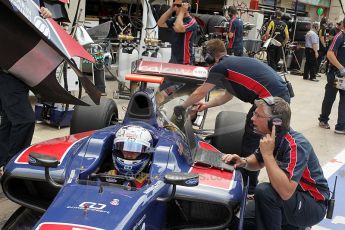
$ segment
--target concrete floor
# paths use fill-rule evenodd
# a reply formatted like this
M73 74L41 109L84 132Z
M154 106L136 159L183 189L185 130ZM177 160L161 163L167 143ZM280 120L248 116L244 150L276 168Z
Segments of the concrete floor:
M334 105L330 119L331 130L327 130L319 128L317 119L320 113L324 92L324 87L326 83L326 78L323 74L319 82L315 82L303 80L302 76L292 75L287 75L288 80L292 82L295 94L295 96L292 100L291 104L292 112L292 127L296 130L303 133L309 140L312 144L319 158L321 165L324 165L345 148L345 135L334 134L334 126L336 123L337 115L338 97ZM35 131L33 139L33 144L49 139L57 137L64 136L69 134L69 128L63 128L59 130L55 127L43 123L36 125ZM248 111L250 105L244 103L235 99L220 107L209 109L208 118L204 128L213 128L216 114L223 110L240 111L244 112ZM0 226L6 220L18 206L7 200L0 191ZM116 100L121 118L123 116L125 108L128 101L120 100ZM107 89L108 97L112 97L116 82L112 81L107 81ZM267 176L265 170L261 170L260 181L267 181ZM339 191L338 194L343 192Z

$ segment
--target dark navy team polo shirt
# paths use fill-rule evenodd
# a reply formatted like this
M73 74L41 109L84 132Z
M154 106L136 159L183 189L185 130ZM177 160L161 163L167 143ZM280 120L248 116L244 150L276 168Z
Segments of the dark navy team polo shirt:
M290 102L290 96L285 81L269 66L253 58L245 57L230 56L226 55L220 61L211 68L206 82L213 84L219 87L224 88L230 93L245 102L254 103L254 100L270 96L277 96L282 98L288 102Z
M193 46L193 42L195 39L196 33L198 26L197 22L196 21L193 17L189 16L184 18L183 17L183 22L186 32L178 33L173 30L172 31L172 45L171 50L172 50L170 63L184 64L193 64L194 60ZM176 17L172 17L166 21L167 24L169 28L173 28L174 22L175 24Z
M330 195L327 181L325 178L317 157L310 143L302 134L291 129L281 137L276 138L276 143L274 153L278 166L286 173L290 180L295 181L298 185L297 190L307 192L317 201L324 201L328 199ZM260 163L264 163L262 155L259 149L257 149L254 154L257 159Z
M229 32L233 33L234 35L233 37L229 39L228 48L231 48L235 50L242 50L243 48L243 21L239 18L235 16L230 20L229 25Z
M344 32L340 31L340 32L336 34L329 48L329 51L333 51L334 52L336 56L338 61L339 61L342 66L345 66L345 36Z

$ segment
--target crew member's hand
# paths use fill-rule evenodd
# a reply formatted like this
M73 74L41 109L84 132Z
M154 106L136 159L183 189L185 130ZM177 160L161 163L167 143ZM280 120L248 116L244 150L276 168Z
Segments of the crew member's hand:
M315 54L316 60L319 56L318 52L315 52Z
M45 7L41 7L40 10L41 16L44 18L51 18L52 17L52 13L46 8Z
M246 165L246 161L242 158L236 154L227 154L223 155L222 159L225 163L230 164L230 162L233 162L235 168L242 167L245 165Z
M206 109L207 109L206 103L202 101L196 103L198 113L199 112L201 112L205 110Z
M343 77L345 76L345 68L343 67L344 68L340 68L339 71L339 75Z
M181 11L183 13L188 13L189 3L183 2L181 8L180 12Z
M273 157L273 153L275 146L275 141L276 129L275 125L273 125L271 134L267 134L260 140L260 144L259 147L262 155L264 156L268 156L272 155Z

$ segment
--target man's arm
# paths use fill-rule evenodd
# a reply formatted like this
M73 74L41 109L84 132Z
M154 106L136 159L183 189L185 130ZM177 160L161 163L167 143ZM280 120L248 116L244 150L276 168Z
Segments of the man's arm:
M224 104L229 101L233 98L233 95L231 94L227 91L226 90L223 94L223 95L216 97L213 99L205 103L205 107L208 108L214 107Z
M270 182L273 187L283 200L288 200L292 196L295 191L297 187L298 183L289 179L287 175L278 165L275 158L273 153L275 146L276 129L274 125L271 134L268 134L261 139L259 147L261 152Z
M333 50L329 50L327 53L327 57L328 59L331 63L333 65L337 68L339 69L344 68L338 60Z
M188 13L188 9L189 5L188 3L182 3L182 6L180 8L179 14L178 14L173 28L175 32L182 33L186 32L186 30L183 21L184 16Z
M315 54L315 57L318 58L318 44L316 43L312 43L312 47Z
M162 28L168 28L168 26L166 22L171 16L172 15L174 11L172 7L170 7L159 19L157 23L158 26Z
M197 88L184 102L182 106L185 108L186 108L198 102L206 96L208 92L212 90L215 86L214 84L206 83L204 83L204 84Z
M267 40L270 36L271 31L274 27L274 21L272 20L269 24L266 31L265 36L265 37Z
M284 30L285 36L284 44L283 45L287 44L289 40L289 37L288 26L286 25Z
M229 31L228 34L227 32L228 38L232 38L234 35L234 21L232 17L230 20L230 24Z
M240 157L236 154L225 154L222 158L222 159L224 162L230 164L228 163L234 162L235 164L235 168L244 168L251 171L256 171L261 169L262 167L263 169L263 164L260 163L257 159L254 154L252 154L246 158Z
M319 32L319 37L320 41L324 48L325 46L326 48L325 38L324 33L324 29L320 29Z
M175 23L173 27L174 31L180 33L184 33L186 31L183 23L184 13L183 14L182 9L177 16Z

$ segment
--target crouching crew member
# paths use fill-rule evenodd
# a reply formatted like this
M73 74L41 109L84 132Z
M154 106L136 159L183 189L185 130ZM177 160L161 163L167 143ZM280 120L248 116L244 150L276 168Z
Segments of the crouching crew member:
M297 228L312 226L320 222L324 217L326 213L326 202L329 198L330 194L328 185L317 157L309 141L301 134L290 128L290 123L291 111L288 103L278 97L268 97L255 101L256 108L252 115L255 132L262 135L259 147L254 153L247 157L243 158L235 154L228 154L223 156L223 160L228 164L230 161L235 162L235 167L242 167L251 170L256 170L266 167L267 172L269 179L269 183L259 183L255 190L255 201L249 201L247 207L245 215L245 225L244 229L273 230L282 229L282 227Z

